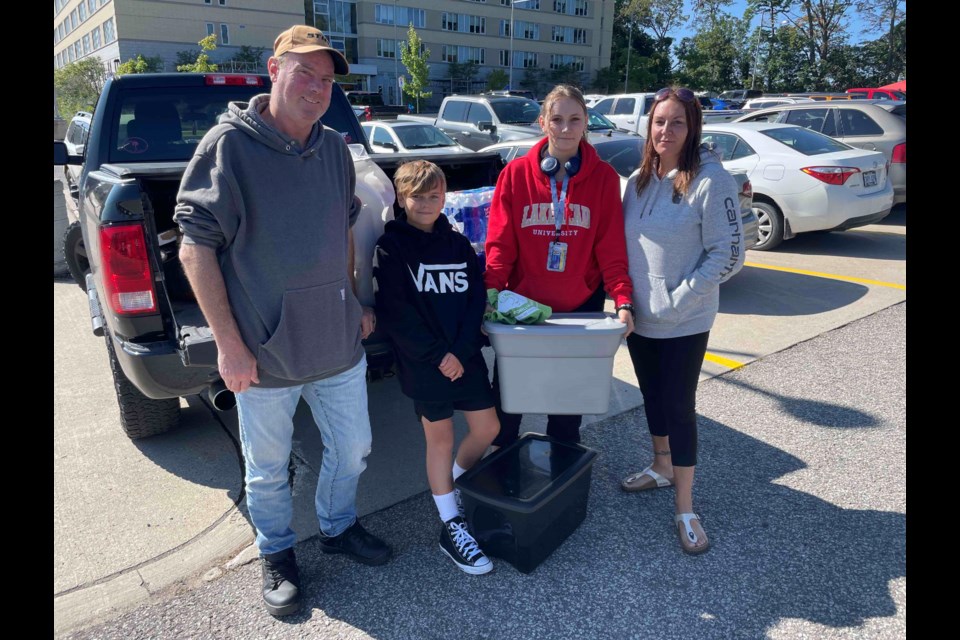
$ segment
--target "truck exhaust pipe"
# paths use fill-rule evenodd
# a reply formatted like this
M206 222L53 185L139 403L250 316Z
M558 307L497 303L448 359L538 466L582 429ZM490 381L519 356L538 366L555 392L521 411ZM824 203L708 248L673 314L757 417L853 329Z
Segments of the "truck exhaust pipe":
M208 397L211 403L216 410L223 412L233 409L236 405L236 399L234 393L228 390L222 380L218 380L209 386L207 391Z

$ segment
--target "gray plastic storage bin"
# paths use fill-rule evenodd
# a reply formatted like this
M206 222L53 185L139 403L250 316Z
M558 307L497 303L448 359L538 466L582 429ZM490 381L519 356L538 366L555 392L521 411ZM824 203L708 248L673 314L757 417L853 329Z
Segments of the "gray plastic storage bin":
M557 313L540 325L507 325L485 320L484 325L496 354L502 409L508 413L531 413L561 415L603 414L608 410L611 388L614 357L619 347L626 325L606 313Z

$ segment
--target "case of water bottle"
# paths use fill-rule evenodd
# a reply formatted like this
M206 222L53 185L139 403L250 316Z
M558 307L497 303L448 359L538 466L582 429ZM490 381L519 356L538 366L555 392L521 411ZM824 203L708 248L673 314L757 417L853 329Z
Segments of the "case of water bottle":
M495 187L482 187L474 189L446 193L444 210L443 211L451 225L467 238L477 253L482 272L485 266L485 253L484 249L487 230L487 221Z

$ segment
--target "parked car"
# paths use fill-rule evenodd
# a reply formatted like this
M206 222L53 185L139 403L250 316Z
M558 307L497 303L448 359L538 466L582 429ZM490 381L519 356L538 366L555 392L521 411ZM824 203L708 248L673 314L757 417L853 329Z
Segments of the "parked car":
M716 150L727 170L745 170L753 187L753 206L760 223L760 240L755 250L769 250L799 233L820 230L844 230L876 222L888 215L893 205L893 189L887 174L887 163L882 152L854 148L827 136L799 126L766 122L704 125L702 140Z
M587 110L588 118L588 131L592 134L605 134L616 131L621 132L628 132L592 108L588 106ZM640 135L635 133L632 135Z
M852 100L826 103L784 105L756 111L739 118L734 122L775 122L803 126L834 138L850 146L883 152L889 164L889 178L893 185L895 196L895 204L906 203L906 103L894 101Z
M537 100L537 99L533 91L527 90L515 90L506 89L502 90L491 90L487 91L482 95L497 96L517 96L527 98L531 100Z
M363 91L347 91L345 94L350 104L355 107L363 107L363 113L358 115L359 120L367 120L392 119L399 115L408 113L408 109L406 105L386 105L380 93Z
M587 106L591 107L598 102L608 96L601 94L586 94L583 96Z
M439 153L450 153L473 152L456 142L435 126L424 123L408 121L375 121L371 122L361 122L361 127L366 135L372 149L376 153L400 153L412 151L429 150Z
M92 114L84 111L78 111L68 125L64 139L68 154L75 156L84 156L84 148L89 134ZM75 200L78 196L79 182L83 165L66 165L65 176L70 193Z
M762 90L748 89L739 89L735 90L730 90L722 92L719 96L720 100L724 101L726 109L740 109L746 101L752 98L757 98L763 95Z
M742 110L746 111L772 107L787 104L794 104L808 102L814 102L812 98L796 97L789 97L785 96L781 97L762 96L764 97L750 99L743 105Z
M439 128L460 144L476 151L493 143L541 135L538 120L542 106L531 99L517 96L461 95L451 95L444 98L437 117L406 115L398 116L398 120L426 122Z
M845 93L833 92L806 92L804 93L788 93L787 97L804 97L812 99L816 101L844 101L854 99L853 95Z
M601 159L609 163L619 175L620 179L622 196L626 188L629 176L640 168L645 141L643 136L630 132L613 131L598 138L588 133L590 143L596 150ZM759 223L752 204L753 193L751 184L745 171L731 171L739 190L742 224L746 249L750 249L759 241ZM505 164L528 153L531 148L543 138L538 137L494 144L481 151L498 151Z
M873 88L852 88L846 90L846 93L851 94L854 99L873 99L906 101L906 93L889 89Z

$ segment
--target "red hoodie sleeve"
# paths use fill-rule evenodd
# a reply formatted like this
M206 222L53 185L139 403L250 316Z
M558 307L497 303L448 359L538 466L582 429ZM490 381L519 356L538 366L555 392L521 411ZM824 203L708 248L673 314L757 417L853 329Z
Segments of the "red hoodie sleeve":
M595 238L594 251L603 279L605 290L614 302L615 306L632 302L632 282L629 276L621 192L619 177L608 164L604 173L604 185L601 191L601 214Z
M512 182L510 178L511 172L507 166L499 175L490 208L487 225L487 237L485 245L486 267L483 278L486 289L493 288L499 291L504 289L513 270L518 254L518 244L511 219L512 213Z

